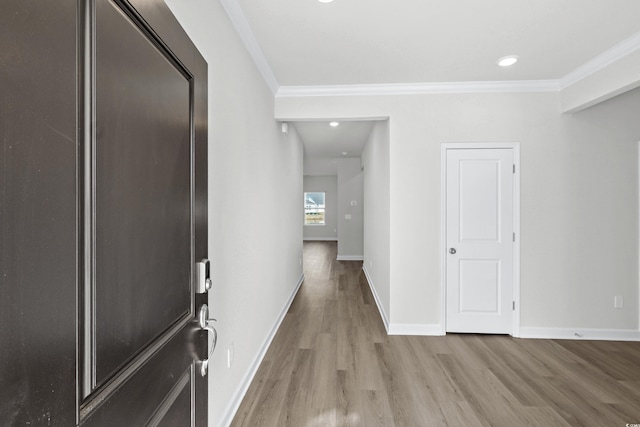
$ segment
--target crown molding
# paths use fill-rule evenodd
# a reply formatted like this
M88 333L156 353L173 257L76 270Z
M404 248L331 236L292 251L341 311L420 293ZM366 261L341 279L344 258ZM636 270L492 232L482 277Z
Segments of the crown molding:
M560 91L559 80L527 80L525 81L492 81L458 82L426 83L394 84L348 85L304 86L281 86L275 96L280 97L338 96L379 95L400 95L433 94L478 93L501 93L524 92L553 92Z
M599 55L593 58L566 75L560 81L560 88L561 90L616 62L631 54L640 48L640 32L626 39Z
M585 63L558 80L485 81L447 82L421 83L376 84L297 86L280 86L240 6L236 0L220 0L231 22L271 91L277 97L349 96L372 95L401 95L434 94L546 92L557 92L622 59L640 48L640 32L633 35Z
M236 0L220 0L221 3L235 29L256 65L263 78L273 94L276 95L278 91L279 85L275 76L244 14L240 6Z

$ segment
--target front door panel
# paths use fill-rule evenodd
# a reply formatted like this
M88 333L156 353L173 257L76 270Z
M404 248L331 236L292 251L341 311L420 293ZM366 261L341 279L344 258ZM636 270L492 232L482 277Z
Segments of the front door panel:
M207 352L207 332L202 330L196 315L208 295L194 293L194 260L207 259L207 65L163 0L3 0L0 16L1 87L0 107L0 426L205 426L207 421L207 378L201 374Z

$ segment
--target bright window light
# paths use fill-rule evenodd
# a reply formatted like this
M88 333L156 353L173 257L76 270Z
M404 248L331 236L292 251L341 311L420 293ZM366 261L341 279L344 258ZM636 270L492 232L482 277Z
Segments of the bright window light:
M326 208L325 203L325 192L304 192L304 204L305 216L304 225L325 225L325 212Z

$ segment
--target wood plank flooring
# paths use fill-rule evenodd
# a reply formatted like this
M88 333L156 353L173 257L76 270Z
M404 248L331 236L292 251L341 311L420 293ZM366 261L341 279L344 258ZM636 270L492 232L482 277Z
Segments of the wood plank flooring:
M640 423L640 343L623 342L539 340L515 339L505 336L451 334L443 337L387 336L359 262L337 262L335 242L306 242L304 248L305 280L262 363L233 421L232 426L292 426L296 427L349 426L624 426L628 423Z

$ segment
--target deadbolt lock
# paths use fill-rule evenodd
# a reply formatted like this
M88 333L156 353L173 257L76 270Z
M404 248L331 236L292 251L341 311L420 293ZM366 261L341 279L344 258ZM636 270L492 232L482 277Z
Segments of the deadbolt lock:
M196 281L196 292L201 294L206 293L210 288L211 290L212 282L210 276L210 261L206 258L196 263L195 279Z

